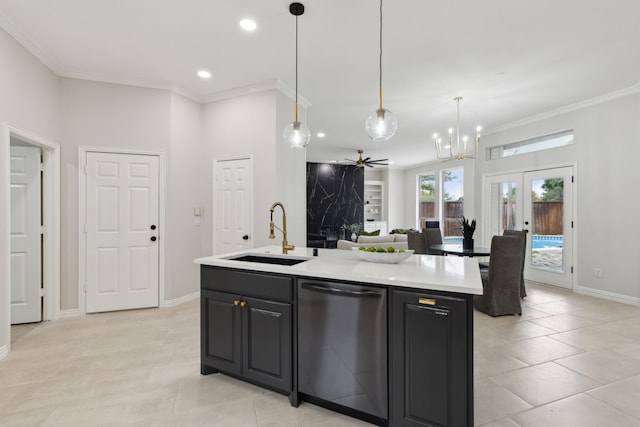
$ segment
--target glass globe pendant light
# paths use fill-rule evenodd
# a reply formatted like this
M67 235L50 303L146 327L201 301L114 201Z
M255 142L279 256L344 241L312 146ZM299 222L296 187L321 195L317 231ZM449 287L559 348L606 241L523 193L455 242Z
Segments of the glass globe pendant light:
M367 118L365 124L365 130L370 138L375 141L385 141L391 138L395 133L397 129L397 120L391 111L383 108L382 99L382 0L380 0L380 38L379 73L379 108Z
M308 145L310 138L310 132L307 126L299 121L298 112L298 17L304 13L304 5L300 3L291 3L289 7L290 13L296 17L295 58L296 65L295 72L295 120L285 128L283 135L285 141L289 146L291 148L304 148Z

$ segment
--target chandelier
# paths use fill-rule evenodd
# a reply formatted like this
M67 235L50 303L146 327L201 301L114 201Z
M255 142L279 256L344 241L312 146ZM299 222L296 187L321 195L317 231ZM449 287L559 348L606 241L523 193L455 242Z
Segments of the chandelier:
M477 125L476 132L475 143L469 143L468 137L464 135L461 142L460 131L460 101L464 98L460 97L455 97L454 100L457 104L457 115L456 132L455 145L454 147L453 128L448 129L449 136L448 141L445 145L436 132L433 136L438 159L445 160L459 160L467 158L475 159L478 155L479 144L480 140L480 133L481 127Z

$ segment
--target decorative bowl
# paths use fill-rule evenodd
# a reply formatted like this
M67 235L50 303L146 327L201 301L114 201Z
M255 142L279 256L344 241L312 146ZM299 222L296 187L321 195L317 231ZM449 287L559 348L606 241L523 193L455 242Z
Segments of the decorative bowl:
M401 262L405 260L411 256L414 252L414 250L406 250L403 252L374 252L362 251L357 247L353 247L351 251L355 251L356 255L361 259L367 262L379 263L396 264Z

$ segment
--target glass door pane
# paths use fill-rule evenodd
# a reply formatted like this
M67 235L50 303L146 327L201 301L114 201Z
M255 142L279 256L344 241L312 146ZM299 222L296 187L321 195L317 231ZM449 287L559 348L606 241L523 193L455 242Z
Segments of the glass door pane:
M418 175L418 211L416 229L420 230L425 227L426 221L432 221L437 220L436 209L436 187L435 172L423 174Z
M505 230L522 230L522 173L514 174L486 177L485 182L485 200L484 204L485 208L484 217L486 221L484 228L484 240L489 247L492 235L502 235Z
M564 287L571 288L572 284L571 262L572 258L572 186L571 182L572 167L562 168L530 172L524 173L525 192L530 196L525 199L525 226L529 231L525 276L529 279Z
M462 235L460 221L463 217L464 183L464 168L456 168L441 171L442 199L442 217L441 230L443 234L443 239L445 243L462 243Z

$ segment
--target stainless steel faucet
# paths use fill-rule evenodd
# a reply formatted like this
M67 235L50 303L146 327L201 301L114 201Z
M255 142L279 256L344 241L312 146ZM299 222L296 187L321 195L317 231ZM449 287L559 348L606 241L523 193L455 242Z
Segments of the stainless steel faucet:
M274 230L276 229L280 230L283 234L282 247L282 253L287 254L289 250L294 250L295 246L288 244L287 238L286 215L284 205L280 202L275 202L270 209L271 214L270 223L270 230L269 239L275 239L275 235ZM273 214L276 206L280 206L282 210L283 214L283 222L282 229L278 228L275 224L273 220Z

